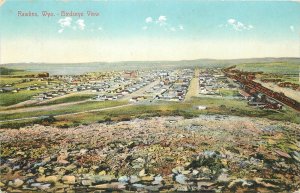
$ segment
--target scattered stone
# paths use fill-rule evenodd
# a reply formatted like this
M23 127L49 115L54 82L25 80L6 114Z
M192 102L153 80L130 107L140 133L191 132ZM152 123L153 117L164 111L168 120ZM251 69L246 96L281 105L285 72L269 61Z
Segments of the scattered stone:
M139 172L139 176L142 177L146 175L145 173L145 169L143 169Z
M18 178L14 180L13 179L12 186L17 188L22 186L24 183L24 181Z
M105 183L110 182L114 180L116 180L116 178L114 176L110 175L96 175L92 176L92 181L97 184L101 183Z
M176 181L181 184L187 184L186 179L187 181L187 177L186 176L182 174L178 174L175 178Z
M76 180L75 176L63 176L62 179L63 183L66 184L75 184L75 178Z
M126 176L123 176L119 177L118 181L122 183L127 183L129 180L130 179Z
M133 184L134 187L139 188L144 188L146 186L142 184Z
M177 167L172 169L172 173L176 174L180 174L183 170L184 172L184 168L180 166Z
M178 192L182 192L180 191L185 192L189 191L189 189L187 185L180 185L176 184L175 187L175 188Z
M25 192L32 191L43 192L76 191L80 192L89 191L102 192L121 191L156 192L160 191L213 192L253 192L257 191L266 192L280 192L287 188L292 192L299 189L297 183L300 179L297 175L300 159L299 142L294 143L299 135L296 124L279 122L285 127L279 133L276 129L271 132L260 129L278 122L263 119L236 117L227 118L220 116L216 122L216 116L202 115L198 118L186 119L175 117L177 123L171 124L163 117L151 118L147 120L134 119L126 122L118 122L111 124L93 124L66 129L38 126L29 127L23 130L1 130L0 140L5 156L0 158L1 164L0 168L1 178L0 187L3 192L12 192L16 191ZM290 142L287 146L291 151L285 152L277 148L286 141ZM37 149L37 153L32 154L34 147L42 147ZM57 154L57 149L67 147ZM224 142L230 142L229 150ZM263 179L270 175L274 179ZM18 140L21 135L23 140ZM234 175L239 176L238 180Z
M134 175L132 176L130 176L130 183L134 184L135 183L140 181L140 178Z
M36 187L42 190L45 190L50 188L51 186L51 184L36 183L33 183L29 186L34 187Z
M82 185L87 186L91 186L92 185L92 181L90 180L82 180L81 184L82 182Z
M219 176L217 180L219 182L229 182L230 181L230 177L229 179L228 174L223 173L220 175Z
M292 154L292 156L296 161L300 162L300 153L296 151L295 150Z
M159 175L155 177L153 182L152 183L152 184L157 185L161 184L163 180L163 177Z
M291 156L287 153L279 150L275 150L276 153L281 156L285 158L291 158Z
M142 179L140 180L145 181L153 181L154 180L153 176L144 176L140 178Z
M197 185L199 189L204 188L202 187L206 188L211 186L215 184L214 182L210 182L200 181L201 182L197 182Z
M89 151L86 149L81 149L79 152L80 155L83 155L87 153Z
M269 188L277 188L279 187L270 183L265 182L264 179L260 178L256 178L254 179L256 183L264 187Z
M240 179L236 179L232 181L231 181L228 186L228 188L235 188L235 187L240 185L245 186L252 186L253 184L249 182L246 181L248 180Z
M119 190L124 189L127 187L122 183L116 182L112 182L114 183L106 184L97 185L94 187L98 189L111 190Z

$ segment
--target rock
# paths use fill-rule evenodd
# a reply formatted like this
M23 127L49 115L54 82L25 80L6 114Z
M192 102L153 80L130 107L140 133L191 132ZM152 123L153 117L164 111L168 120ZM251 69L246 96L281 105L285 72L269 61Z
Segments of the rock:
M254 181L258 184L264 187L269 188L277 188L279 187L270 183L265 182L264 179L260 178L255 178Z
M127 146L128 148L132 148L137 145L134 143L136 142L132 141L128 143Z
M229 179L228 174L223 173L220 175L219 176L217 180L219 182L229 182L230 181L230 177Z
M18 155L24 156L25 154L25 152L19 151L15 154Z
M199 171L197 170L193 170L192 173L192 175L197 176L195 175L199 174Z
M66 184L75 184L75 178L76 180L75 176L63 176L62 179L63 183Z
M171 162L175 160L173 157L166 157L164 158L167 162Z
M139 173L140 178L141 177L145 176L145 169L142 169Z
M207 150L203 152L203 155L208 158L214 158L218 156L219 154L214 151L211 151Z
M138 176L132 175L134 176L130 176L130 183L132 183L132 184L140 181L140 178L136 177Z
M154 180L153 176L144 176L140 178L142 179L140 180L145 181L153 181Z
M36 181L39 182L45 182L45 176L41 176L37 178Z
M64 168L68 171L70 171L76 169L78 167L74 164L71 164L66 167Z
M103 170L99 172L99 175L106 175L106 171Z
M184 168L179 166L177 167L172 169L172 173L176 174L180 174L183 170L184 172Z
M40 167L39 166L38 171L40 174L44 174L46 168L42 167Z
M209 187L215 184L213 182L209 182L201 181L202 182L197 182L198 189L201 189L202 187L207 188L205 187Z
M177 192L181 192L181 191L185 192L189 191L188 186L184 185L177 185L179 184L175 185L175 189L176 187Z
M143 158L139 158L133 161L132 162L133 167L131 168L138 169L143 168L145 164L145 160Z
M79 152L79 154L83 155L87 153L89 151L86 149L81 149Z
M279 150L275 150L276 153L281 156L287 158L291 158L291 156L287 153Z
M159 192L159 189L163 186L145 186L144 189L149 191L152 192Z
M4 183L0 182L0 187L4 187L6 185Z
M42 176L36 179L37 182L49 182L56 183L58 181L58 177L56 176L50 176L44 177L46 176Z
M233 188L237 186L242 185L244 187L248 187L253 186L253 183L249 181L242 179L236 179L229 183L228 187L231 188Z
M38 183L34 183L29 186L33 187L36 187L42 190L45 190L50 188L51 186L51 184L46 184Z
M82 180L81 184L82 182L82 185L87 186L91 186L92 185L92 181L90 180Z
M155 177L153 182L152 183L152 184L157 185L161 184L162 180L163 182L163 177L159 175Z
M211 174L212 173L210 169L207 167L201 167L201 173L206 174Z
M70 163L66 160L58 160L58 163L63 164L68 164Z
M186 179L187 181L187 177L186 176L182 174L178 174L175 178L176 181L181 184L187 184Z
M116 182L112 182L114 183L106 184L97 185L94 187L98 189L111 190L119 190L124 189L127 187L122 183Z
M126 176L123 176L119 177L118 181L122 183L127 183L129 180L130 179Z
M296 161L300 162L300 153L296 151L295 150L292 154L292 156Z
M66 164L70 162L67 161L68 155L67 151L64 151L61 153L60 154L57 158L57 162L62 164Z
M146 186L142 184L133 184L134 187L139 188L144 188Z
M192 172L188 170L185 170L181 171L181 173L182 174L186 175L191 173Z
M24 181L18 178L14 180L13 179L12 186L17 188L23 185L24 183Z
M116 180L116 178L114 176L110 175L96 175L92 176L92 181L97 184L100 183L105 183L110 182L114 180Z
M18 165L14 166L13 169L14 171L19 170L20 170L20 166Z

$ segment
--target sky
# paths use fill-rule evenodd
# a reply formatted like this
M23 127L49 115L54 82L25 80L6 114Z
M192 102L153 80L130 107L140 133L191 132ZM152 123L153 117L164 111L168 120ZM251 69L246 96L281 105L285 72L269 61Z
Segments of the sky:
M0 63L35 62L63 63L107 61L140 61L163 60L184 60L205 58L226 59L261 57L300 57L300 1L241 1L177 0L61 0L0 0L1 4L0 11ZM45 12L54 14L51 16L43 16ZM23 16L34 13L38 16ZM93 12L95 16L90 16L87 12Z

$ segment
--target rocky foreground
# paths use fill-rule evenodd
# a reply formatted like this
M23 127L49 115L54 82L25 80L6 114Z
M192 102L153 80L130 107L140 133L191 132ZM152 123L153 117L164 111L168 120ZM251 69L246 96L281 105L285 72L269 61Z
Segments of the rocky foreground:
M61 129L37 125L17 130L6 129L0 130L1 152L1 178L0 187L3 192L42 192L68 192L137 191L144 192L167 191L226 192L300 192L300 127L296 124L273 121L263 119L220 116L200 116L199 118L187 119L180 117L161 117L144 120L138 119L124 122L97 124L66 129Z

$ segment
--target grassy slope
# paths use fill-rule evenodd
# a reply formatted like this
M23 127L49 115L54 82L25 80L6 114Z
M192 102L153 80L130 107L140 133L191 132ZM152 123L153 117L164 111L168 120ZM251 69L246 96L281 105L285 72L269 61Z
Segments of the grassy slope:
M45 90L40 89L38 90L24 90L20 91L17 93L10 93L12 92L6 93L0 93L0 107L2 107L16 104L27 100L31 99L31 97L39 93L41 93Z
M9 85L18 83L22 81L22 78L17 78L3 77L1 75L0 80L0 86L2 87L8 84Z
M233 115L242 116L259 117L263 117L278 120L295 122L300 124L300 120L299 118L300 114L291 109L288 109L284 111L279 113L274 111L270 111L262 110L254 108L247 106L246 102L242 101L226 99L227 100L222 99L200 98L194 98L192 101L184 103L174 102L164 103L152 105L146 105L134 106L122 107L121 109L117 109L100 112L89 113L78 115L65 117L72 121L81 120L85 123L90 122L100 121L104 118L110 117L113 120L121 120L124 118L132 118L134 117L145 118L153 116L167 116L178 115L183 116L187 118L200 115L201 114L214 114ZM196 107L200 105L208 106L208 110L197 110Z
M197 98L193 98L191 101L182 103L183 102L162 102L146 105L128 106L104 111L84 113L75 115L67 115L57 120L55 124L60 124L60 122L71 125L74 123L86 124L94 122L101 122L107 120L119 121L120 120L129 120L133 118L146 118L156 116L183 116L186 118L197 116L201 114L211 114L234 115L238 116L261 117L267 118L275 120L294 122L300 124L300 113L288 108L281 112L263 110L247 106L245 101L227 99ZM1 120L25 117L31 116L52 115L65 114L63 113L76 112L91 109L103 108L111 106L117 106L123 104L121 103L117 104L116 100L111 102L90 102L66 109L43 112L22 113L6 115L1 117ZM195 108L199 105L203 105L209 107L205 110L198 110ZM4 123L0 123L1 128L8 125ZM25 123L29 125L28 120L24 120Z
M273 62L269 63L255 63L241 64L237 65L237 68L243 70L247 71L251 71L256 72L261 71L265 73L287 74L297 74L299 71L300 63L294 62Z
M101 102L91 101L87 101L89 102L81 103L76 105L65 107L64 107L61 109L52 110L46 111L37 111L27 112L8 114L2 114L0 118L0 120L16 119L21 118L32 117L48 115L59 115L68 113L72 113L84 111L89 110L98 109L116 106L122 105L127 103L128 102L120 101L107 101Z
M35 104L29 105L26 107L37 106L45 106L57 104L67 103L72 102L76 102L85 100L90 99L95 96L97 96L94 94L73 94L75 95L66 96L62 98L55 99L54 97L54 99L50 101L46 101L42 103L39 104Z

